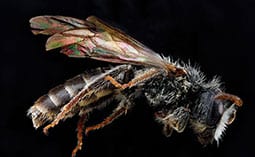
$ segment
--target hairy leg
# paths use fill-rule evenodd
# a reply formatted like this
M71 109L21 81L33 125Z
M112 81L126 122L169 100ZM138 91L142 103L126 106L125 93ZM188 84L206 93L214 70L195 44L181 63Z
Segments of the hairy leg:
M101 122L97 124L86 128L85 133L86 135L91 131L103 128L104 127L107 125L111 124L114 120L122 115L127 113L127 111L131 106L131 102L126 98L127 97L121 94L117 95L119 96L120 101L117 107L113 110L112 114L111 114L107 117Z
M121 106L123 107L119 107L119 105L113 112L112 114L107 117L101 122L97 124L86 128L85 133L86 135L91 131L97 130L102 128L106 126L107 125L111 124L115 119L119 117L125 113L126 113L127 109L128 108Z
M77 152L78 151L82 149L83 140L83 136L84 124L86 122L87 118L87 114L83 114L80 118L77 125L77 144L75 148L73 149L72 153L72 157L75 157Z
M83 89L73 98L64 106L62 110L57 116L54 121L45 127L44 127L43 131L46 135L48 134L48 130L51 128L52 128L58 124L60 120L64 119L68 113L72 110L87 92L87 89L83 88L85 89Z
M138 76L134 78L130 81L128 83L122 84L121 84L112 77L109 75L108 74L105 78L105 80L109 81L117 88L119 88L123 90L129 87L129 88L134 86L140 82L141 82L150 78L154 75L160 71L157 69L151 69Z

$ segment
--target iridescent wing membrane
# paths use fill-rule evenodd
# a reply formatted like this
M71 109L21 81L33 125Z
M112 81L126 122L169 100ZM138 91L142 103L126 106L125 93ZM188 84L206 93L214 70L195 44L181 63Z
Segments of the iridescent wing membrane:
M46 46L46 50L50 50L58 48L62 48L61 52L65 54L70 57L88 57L94 59L110 62L119 63L124 63L142 65L147 65L156 67L161 68L165 70L174 74L181 74L185 73L183 69L179 69L170 63L164 60L161 56L142 44L119 30L112 27L106 24L95 16L90 16L85 20L81 20L69 17L59 16L40 16L30 19L33 34L38 34L51 35L47 41Z

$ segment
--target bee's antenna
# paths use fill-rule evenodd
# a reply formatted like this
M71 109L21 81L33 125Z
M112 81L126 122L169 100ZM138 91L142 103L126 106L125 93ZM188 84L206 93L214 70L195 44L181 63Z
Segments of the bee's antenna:
M238 97L234 95L222 92L220 93L215 96L215 99L227 100L232 102L238 106L239 107L241 107L243 103L243 101Z

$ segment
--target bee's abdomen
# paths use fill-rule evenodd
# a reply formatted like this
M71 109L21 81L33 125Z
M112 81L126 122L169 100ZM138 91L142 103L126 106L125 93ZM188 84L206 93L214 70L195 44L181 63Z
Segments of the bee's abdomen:
M88 77L85 73L83 74L77 75L77 76L69 80L68 80L63 84L56 87L52 89L46 94L40 97L30 109L29 108L28 114L31 115L33 122L35 128L37 128L44 124L47 121L52 121L55 117L60 111L62 107L72 99L78 92L84 88L89 80L89 75Z
M37 128L41 126L47 122L53 121L60 112L61 112L62 108L80 92L85 89L86 92L76 106L69 112L65 118L71 117L77 113L78 113L81 108L97 101L103 97L110 95L115 87L105 80L105 76L109 75L113 77L118 81L125 83L125 78L131 81L132 75L129 76L128 72L132 67L128 65L122 65L112 68L99 68L85 72L67 81L63 84L56 87L52 89L46 94L40 97L35 103L28 111L28 114L32 119L34 127Z

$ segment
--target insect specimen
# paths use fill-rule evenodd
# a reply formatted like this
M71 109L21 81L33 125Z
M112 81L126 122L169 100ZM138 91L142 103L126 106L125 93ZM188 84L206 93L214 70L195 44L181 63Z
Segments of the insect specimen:
M154 113L155 120L163 126L163 132L166 136L170 136L174 130L179 133L184 131L186 127L191 128L201 144L205 145L215 140L219 142L227 126L232 123L235 118L237 109L242 106L242 101L239 97L224 92L221 86L220 80L216 77L210 80L206 79L205 75L198 69L182 62L174 62L168 57L161 56L123 32L106 24L101 20L93 16L88 17L85 21L74 18L61 16L38 16L30 20L33 34L39 34L50 35L46 43L46 50L61 48L61 52L69 57L88 58L119 64L113 67L100 68L83 73L50 90L47 94L40 97L28 111L28 115L32 118L33 124L35 128L44 126L43 132L47 134L49 129L57 125L60 121L77 115L80 117L77 128L77 145L72 152L72 156L75 156L78 150L82 149L82 142L83 134L87 134L91 131L102 128L110 123L120 116L126 113L134 104L136 97L143 96ZM94 125L85 127L84 125L89 119L89 114L96 109L101 109L112 105L115 107L110 115L99 123Z

